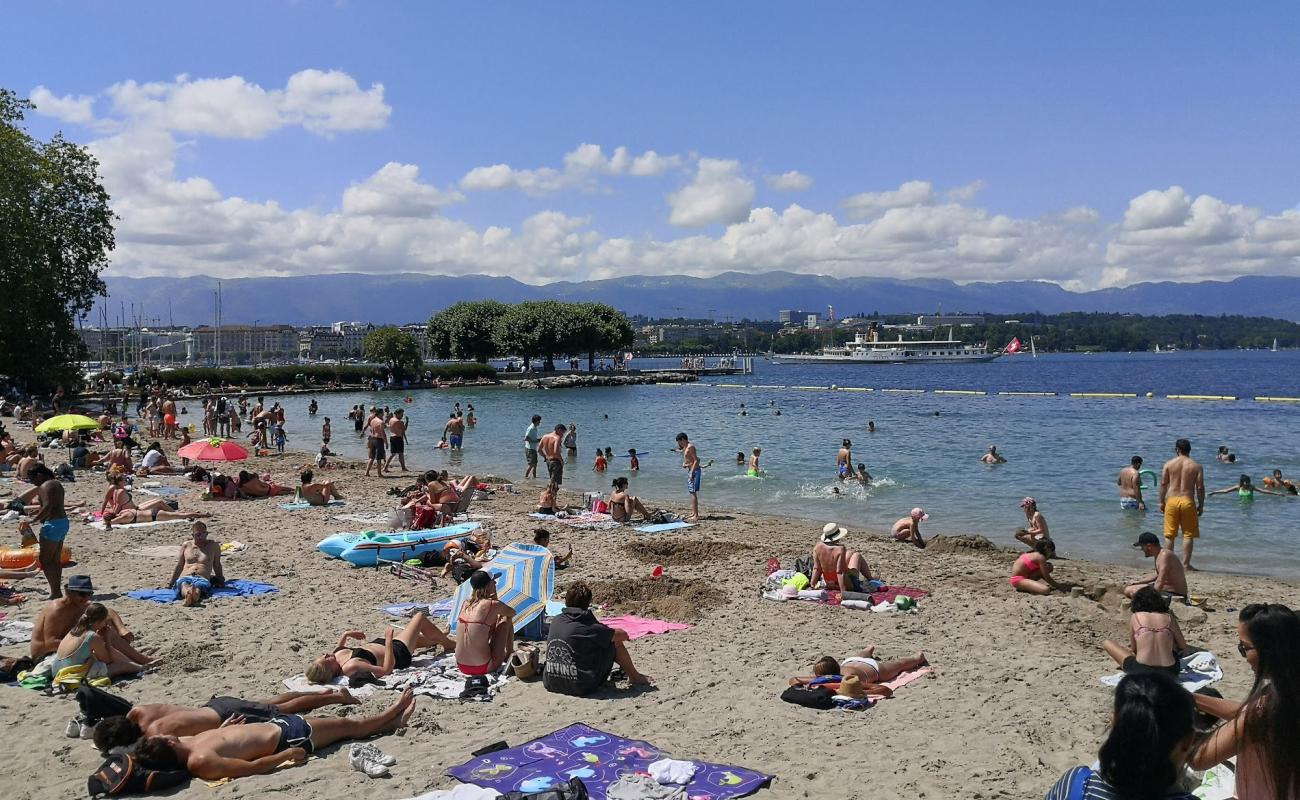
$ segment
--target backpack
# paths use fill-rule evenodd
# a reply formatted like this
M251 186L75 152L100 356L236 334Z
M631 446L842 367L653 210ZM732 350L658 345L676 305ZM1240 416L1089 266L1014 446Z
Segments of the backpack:
M76 700L80 708L81 715L88 724L93 725L105 718L117 716L125 716L132 709L132 704L127 700L86 683L82 683L75 693Z
M577 777L571 778L569 782L541 792L529 793L521 791L513 791L501 796L506 800L589 800L589 795L584 783Z
M829 689L821 687L813 688L793 686L784 690L780 696L783 701L819 710L828 710L834 707L833 699L834 693Z
M456 583L460 584L469 579L478 568L466 561L462 560L457 560L453 565L451 569L451 576Z
M794 568L796 572L802 573L811 579L814 566L812 556L803 556L795 560Z
M90 797L154 792L176 786L190 779L186 770L154 770L143 767L133 753L120 753L109 756L88 779L87 790Z

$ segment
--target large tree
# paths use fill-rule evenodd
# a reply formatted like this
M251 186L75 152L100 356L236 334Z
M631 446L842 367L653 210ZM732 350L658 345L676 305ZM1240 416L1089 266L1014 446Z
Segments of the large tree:
M500 352L521 356L526 366L534 357L544 358L544 370L554 371L554 357L563 350L566 339L566 327L569 316L565 310L565 304L555 301L525 301L512 306L501 316L496 327L495 336Z
M573 354L586 353L589 371L594 371L594 361L597 353L614 353L631 346L634 339L634 330L625 315L607 304L594 302L565 304L566 333L562 349Z
M77 377L76 362L85 357L85 347L77 333L74 320L90 311L96 297L106 292L99 273L108 266L114 243L113 215L109 207L109 197L100 180L97 162L86 150L57 134L46 143L33 138L21 125L25 112L34 106L8 90L0 89L0 296L5 302L0 318L0 377L6 377L31 391L45 391Z
M431 351L439 359L473 360L485 364L489 359L497 356L499 351L495 335L497 323L509 308L506 304L493 300L459 302L435 314L428 323L428 339Z
M389 326L378 328L368 333L363 342L364 355L367 360L385 364L396 373L419 370L423 364L418 343L412 335L395 327Z

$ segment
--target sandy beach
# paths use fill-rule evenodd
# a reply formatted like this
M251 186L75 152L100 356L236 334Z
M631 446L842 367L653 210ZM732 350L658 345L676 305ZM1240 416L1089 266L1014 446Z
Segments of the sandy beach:
M371 779L349 768L345 746L328 748L304 765L211 788L198 780L172 794L184 798L357 796L396 800L456 784L442 772L499 739L515 745L576 721L652 743L678 757L734 764L777 776L758 797L1040 797L1067 767L1092 761L1108 718L1111 691L1097 680L1117 670L1099 646L1103 638L1125 638L1128 625L1118 587L1148 572L1151 565L1116 566L1070 559L1070 541L1062 538L1056 577L1085 587L1084 596L1017 594L1006 584L1013 556L1009 531L971 531L972 536L940 539L924 552L863 531L847 518L848 539L889 582L931 590L917 613L880 614L758 597L766 562L775 555L787 566L810 549L822 524L712 508L705 484L702 524L684 531L649 536L624 529L584 531L553 525L553 549L575 548L574 566L557 574L557 590L577 579L587 580L612 609L692 623L692 630L640 639L629 646L638 667L658 682L650 692L622 687L581 699L547 693L539 682L512 681L490 704L421 698L409 728L376 743L399 760L388 779ZM326 559L313 546L327 534L373 527L335 519L338 514L379 514L394 507L388 488L413 482L414 477L364 478L360 468L320 473L340 483L346 507L284 511L277 500L207 503L180 477L160 477L162 484L186 487L181 509L212 512L211 536L218 541L239 540L248 549L225 560L226 576L273 583L280 593L260 598L219 599L194 609L129 600L125 591L165 585L175 559L130 552L180 543L189 535L185 523L103 532L75 522L67 541L78 562L64 573L92 575L100 600L118 611L138 637L136 647L163 660L155 670L113 688L132 702L202 703L215 693L259 699L272 695L350 627L376 636L389 621L377 606L450 597L454 587L448 578L435 589L377 570ZM87 776L103 760L89 742L64 738L65 722L77 712L74 700L8 686L0 689L0 709L8 732L0 746L3 795L11 800L84 797ZM823 653L839 656L873 643L885 659L925 652L935 671L864 712L814 711L780 702L785 683ZM1204 609L1175 607L1189 642L1217 654L1226 675L1218 687L1228 697L1242 697L1250 685L1250 669L1236 654L1236 610L1249 602L1272 601L1300 607L1300 586L1280 581L1202 572L1190 575L1192 594L1206 597ZM499 544L530 540L537 522L527 517L541 485L515 476L520 495L499 492L471 509ZM305 454L251 459L248 467L292 486ZM105 486L102 473L83 473L67 489L69 501L98 508ZM5 610L11 619L35 619L44 580L18 582L32 600ZM329 707L318 713L374 712L397 697L379 691L356 707ZM682 510L684 496L646 499L649 505ZM1216 547L1212 529L1199 541L1197 553ZM666 568L661 581L649 578L655 564ZM1008 549L984 547L979 533ZM6 537L16 543L15 524L7 523ZM26 646L12 646L4 654L25 654Z

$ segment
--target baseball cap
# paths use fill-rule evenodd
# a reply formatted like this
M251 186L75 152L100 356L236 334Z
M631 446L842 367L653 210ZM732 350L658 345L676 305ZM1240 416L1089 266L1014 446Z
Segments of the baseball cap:
M1133 545L1133 547L1141 547L1145 545L1153 545L1160 546L1160 539L1154 533L1148 532L1144 532L1139 535L1138 539Z

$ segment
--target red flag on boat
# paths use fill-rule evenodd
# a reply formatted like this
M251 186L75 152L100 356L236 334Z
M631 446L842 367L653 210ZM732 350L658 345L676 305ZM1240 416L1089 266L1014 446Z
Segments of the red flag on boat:
M1004 349L1004 353L1010 354L1019 353L1022 349L1022 345L1018 337L1014 337L1011 341Z

